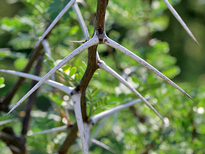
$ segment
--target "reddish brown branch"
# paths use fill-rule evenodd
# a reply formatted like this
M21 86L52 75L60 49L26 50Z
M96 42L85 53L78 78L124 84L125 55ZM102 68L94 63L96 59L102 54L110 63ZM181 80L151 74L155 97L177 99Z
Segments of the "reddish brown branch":
M58 154L66 154L68 149L69 149L72 144L73 146L73 144L75 141L77 137L77 133L78 129L77 124L74 124L70 129L70 131L64 142L61 146L58 151Z
M96 21L95 30L100 29L102 29L103 32L105 29L105 16L106 10L108 3L109 0L98 0L97 7Z
M82 79L78 87L77 87L81 92L81 105L82 115L83 121L87 121L86 106L86 99L85 92L88 85L94 73L97 69L98 67L96 63L96 57L97 45L93 46L88 49L88 64L86 70Z
M97 45L91 46L93 47L88 48L88 62L87 67L82 79L81 80L80 84L76 87L75 91L80 91L81 93L81 103L82 117L84 122L86 122L88 119L86 112L86 99L85 92L90 81L94 73L98 68L98 66L96 62L96 59ZM97 6L96 23L95 27L95 31L98 31L99 34L102 34L105 30L105 15L106 9L108 2L108 0L98 0ZM77 134L78 129L76 124L75 127L73 127L65 140L58 153L61 154L65 154L70 146L72 145L77 137L76 132Z
M134 106L133 106L129 107L129 108L135 116L141 123L145 123L146 121L146 117L143 115L142 115L139 113L138 112Z

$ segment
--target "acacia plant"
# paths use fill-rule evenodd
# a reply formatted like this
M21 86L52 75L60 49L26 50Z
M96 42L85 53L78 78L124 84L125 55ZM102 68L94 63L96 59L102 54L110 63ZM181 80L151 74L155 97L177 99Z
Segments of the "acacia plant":
M49 5L50 1L35 2L30 0L29 2L23 1L36 17L25 15L25 20L32 21L33 25L26 23L19 26L19 28L13 27L15 33L20 32L19 40L9 42L18 48L25 46L33 46L28 62L22 72L19 72L1 68L0 72L2 72L20 76L14 85L1 100L0 110L6 113L5 117L9 116L10 120L2 121L2 125L18 120L22 118L20 135L15 134L13 126L5 127L2 129L0 138L10 149L14 154L27 153L45 153L67 153L68 150L73 153L77 150L81 149L83 153L89 153L89 146L92 153L99 152L91 143L93 143L112 153L120 153L123 147L120 147L122 143L119 138L123 138L119 128L113 123L111 128L105 119L113 114L117 116L118 111L127 108L133 113L138 121L150 125L152 120L147 120L147 108L142 105L138 109L133 105L142 102L148 106L157 116L151 115L155 122L158 126L157 130L159 133L156 138L163 136L163 129L169 126L169 120L165 116L169 117L167 109L163 112L163 103L161 108L158 104L154 104L162 113L162 117L155 108L148 101L153 102L170 101L172 96L168 95L169 99L164 99L167 94L175 90L167 87L157 75L192 100L194 99L165 75L172 77L178 74L178 67L174 66L176 60L167 54L168 48L167 44L151 38L152 27L148 23L157 16L151 16L151 13L159 14L159 10L151 8L158 2L154 1L150 1L128 2L119 2L119 6L116 5L118 1L98 0L96 12L93 11L94 5L91 1L79 2L75 0L65 1L60 2L55 0ZM144 50L134 52L137 41L141 44L139 40L134 41L129 39L136 38L137 31L130 31L131 38L127 39L120 31L129 31L118 25L121 22L131 23L130 28L134 25L138 27L138 31L147 34L137 39L145 38ZM44 83L50 85L53 89L46 88L42 90L43 95L52 101L51 108L46 110L46 112L41 112L36 107L32 112L37 96L37 89ZM106 134L103 140L103 134L101 134L102 142L95 139L100 129L101 129L104 124L111 131L112 128L115 133L120 135L115 139L120 142L115 144L106 141ZM10 109L10 105L19 88L24 84L26 78L32 79L31 90L25 95ZM161 7L165 4L195 42L198 43L191 32L175 10L167 0L163 0L164 3L159 2ZM142 143L143 147L138 146L134 151L147 153L155 147L156 148L157 143L152 142L150 143ZM42 33L42 25L38 30L39 24L35 21L39 18L44 21L45 31L34 46L34 42L34 39ZM146 12L142 19L136 19L132 8L133 6ZM17 115L15 109L29 97L23 113ZM11 21L5 18L2 22L9 29ZM123 17L116 16L109 18L109 14L119 12ZM45 144L39 145L42 139L47 133L47 140ZM132 143L129 141L125 143L127 149L131 150ZM50 71L41 77L39 77L41 72L44 72L49 67ZM4 51L4 58L11 56L9 51ZM70 39L77 39L81 38L84 36L84 41L70 41ZM84 62L86 54L83 52L88 49L87 64ZM83 16L79 9L78 3L82 3ZM47 120L43 120L38 124L38 117L48 118ZM128 115L119 120L130 120L130 115ZM18 24L23 18L14 18ZM65 56L64 60L56 60L56 57L62 57ZM105 11L111 2L108 15ZM70 11L67 15L63 16L72 7L74 12ZM122 6L127 6L131 10L124 10ZM71 21L69 26L66 27L67 19ZM61 11L54 20L52 20L59 10ZM75 23L78 19L81 29ZM148 61L159 68L157 69L146 61ZM161 62L154 64L162 56ZM27 73L33 70L35 75L33 75ZM43 9L49 6L49 8L46 13ZM71 53L66 56L68 47ZM78 46L72 43L79 43L83 45ZM43 126L46 122L51 123L47 126ZM132 123L127 129L136 124ZM60 19L64 20L57 24ZM20 118L11 119L17 116ZM88 21L91 23L87 27ZM80 35L82 30L84 35ZM23 33L27 30L28 34ZM80 142L75 141L79 138ZM137 25L138 21L142 23ZM89 32L92 32L92 38ZM72 35L78 35L74 38ZM141 134L135 134L140 137ZM40 50L44 49L45 53ZM141 57L137 55L141 53ZM159 70L163 70L162 74ZM103 121L98 124L101 119ZM12 58L15 58L15 53ZM43 65L43 60L46 65ZM22 40L23 37L27 39Z

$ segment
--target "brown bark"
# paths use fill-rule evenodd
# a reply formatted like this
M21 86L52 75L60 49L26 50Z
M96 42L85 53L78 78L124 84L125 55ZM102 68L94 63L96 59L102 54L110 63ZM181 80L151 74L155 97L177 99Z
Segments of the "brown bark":
M82 117L84 122L86 122L88 121L88 117L86 113L86 96L85 92L90 81L93 75L98 68L96 61L97 45L95 45L88 48L88 61L86 70L82 78L80 83L75 89L76 92L80 92L81 94L81 103ZM97 5L97 12L96 16L95 33L97 30L99 34L103 34L105 31L105 16L106 8L108 4L108 0L98 0ZM74 129L73 127L72 129L65 140L58 153L61 154L65 154L69 147L73 144L77 137L76 133L77 133L78 129L76 124ZM100 42L100 37L99 40Z
M85 92L88 85L95 71L97 70L98 66L96 63L96 57L97 45L93 46L88 49L88 64L86 70L82 79L79 85L78 87L77 85L77 89L79 89L81 93L81 105L82 115L83 121L87 121L87 117L88 119L86 112L86 99Z
M105 18L106 8L108 4L108 1L110 0L98 0L97 7L96 21L95 30L100 29L102 29L102 31L105 31Z
M73 145L73 144L75 141L77 137L77 133L78 129L77 124L74 124L70 129L70 131L64 142L61 146L58 151L58 154L66 154L71 145Z

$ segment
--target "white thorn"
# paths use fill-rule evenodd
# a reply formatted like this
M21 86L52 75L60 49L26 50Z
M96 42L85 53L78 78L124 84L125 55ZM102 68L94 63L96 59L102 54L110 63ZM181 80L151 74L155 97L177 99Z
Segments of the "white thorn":
M78 18L78 20L80 24L82 30L86 39L86 40L90 38L89 35L88 30L83 18L77 3L76 1L73 5L73 8Z
M190 96L181 88L167 77L159 71L154 67L138 56L133 53L129 50L119 44L107 37L107 41L105 41L105 45L106 44L122 52L133 59L141 64L145 67L152 71L153 72L157 75L159 76L174 87L180 91L192 100L194 101L194 99Z
M80 53L84 50L90 47L91 46L96 44L99 43L98 37L95 35L94 34L93 38L92 38L87 42L76 49L72 52L59 63L44 76L33 88L18 101L6 115L5 117L9 114L17 107L27 98L37 89L53 74L60 68L67 63L67 62Z
M51 80L46 80L45 83L62 91L63 91L69 95L70 95L70 94L74 88L73 87L69 87L64 85L61 83ZM23 77L34 80L39 81L43 78L38 76L37 76L21 72L14 71L12 70L8 70L0 69L0 72L2 72L15 75L22 77Z
M198 45L200 44L198 42L188 27L179 15L173 7L168 1L169 0L163 0L165 4L166 4L168 8L175 17L186 31L189 35L197 44Z
M158 117L163 121L163 118L161 116L154 108L151 104L150 105L148 101L147 103L147 100L139 93L126 82L128 81L126 81L119 75L113 70L108 66L106 65L104 61L100 60L100 62L98 62L99 67L107 72L113 76L126 86L128 88L138 97L154 112L155 112Z
M80 104L81 100L80 102L81 98L81 95L79 94L75 94L71 96L71 98L73 102L74 110L75 114L78 127L78 129L79 131L82 144L82 148L83 154L88 154L88 143L86 143L85 134L83 123L81 109L81 102Z
M58 15L54 20L49 26L44 33L40 38L33 48L33 49L37 47L40 43L52 29L61 18L73 4L76 0L70 0L70 1Z
M36 135L49 133L53 132L62 131L68 129L68 127L66 124L65 126L61 126L59 127L53 128L39 132L31 134L32 135L28 135L28 136L32 136Z
M90 118L92 122L92 123L96 124L98 122L102 119L111 115L112 114L113 114L123 109L127 108L136 104L140 102L142 102L142 100L140 99L136 99L136 100L129 102L125 104L120 105L113 108L105 111L93 116L93 117ZM145 98L146 100L150 98Z

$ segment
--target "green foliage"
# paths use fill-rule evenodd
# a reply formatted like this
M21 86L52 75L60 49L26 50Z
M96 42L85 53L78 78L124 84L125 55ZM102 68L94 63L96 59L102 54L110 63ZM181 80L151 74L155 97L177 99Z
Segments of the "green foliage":
M92 87L88 89L87 92L87 105L89 110L88 115L90 117L97 113L100 113L98 112L103 111L103 107L105 110L105 106L106 108L109 104L113 104L112 103L108 103L108 98L105 92L100 91L96 88L97 87L93 88Z
M5 87L4 80L6 80L2 77L0 77L0 88L1 88Z
M14 66L19 70L23 70L27 64L28 63L28 59L26 59L18 58L18 59L14 61Z
M132 112L130 108L125 109L111 116L107 122L103 125L103 121L93 128L91 134L98 132L98 126L102 125L104 126L95 138L108 145L118 153L167 153L203 153L205 150L204 142L205 132L204 106L205 98L205 87L202 85L196 90L187 83L177 83L184 89L192 95L196 102L192 102L171 86L138 63L122 53L104 45L99 45L99 53L101 58L112 68L127 79L129 83L144 96L154 96L149 101L159 112L164 117L169 118L170 126L165 128L162 123L156 115L142 103L135 104L135 113ZM152 38L152 34L157 31L162 31L167 28L169 21L168 17L163 14L166 7L162 1L153 0L149 1L140 0L136 1L125 1L113 0L109 2L106 23L106 30L109 37L121 44L150 63L168 77L173 79L180 73L180 69L176 64L176 58L170 55L169 50L169 45L165 42ZM11 33L11 38L9 41L9 46L12 50L3 50L0 52L1 68L22 70L28 61L27 56L18 50L31 49L38 38L42 34L45 29L47 21L52 21L62 8L67 4L68 0L39 1L31 0L21 0L26 7L21 16L17 16L10 18L5 17L1 19L1 31ZM137 99L135 95L128 89L111 76L101 69L95 73L86 92L87 106L87 113L89 117L118 105L126 103ZM50 35L49 42L52 52L52 56L44 55L44 63L41 75L46 73L78 46L67 41L85 39L80 28L76 17L72 8L56 26ZM69 96L45 85L43 85L38 97L45 96L51 104L46 112L42 111L36 106L32 113L31 130L28 130L30 134L41 131L64 125L66 124L63 114L65 108L69 113L70 121L74 123L75 119ZM87 52L84 51L56 72L55 76L57 81L72 87L78 85L88 65L83 61L87 61ZM39 153L55 153L66 137L67 132L65 131L27 137L30 154ZM79 5L91 36L93 31L93 21L95 13L96 2L92 0L86 0L85 6ZM12 83L13 80L2 73L0 75L0 97L2 91L5 91L7 84ZM91 145L90 149L90 153L107 153L109 152L95 145ZM15 131L19 133L21 129L18 123L13 123L14 127L17 126ZM5 148L4 144L0 141L0 151ZM172 4L177 4L180 0L171 0ZM79 145L72 148L74 151L79 149ZM26 89L21 89L21 93L26 93ZM18 108L17 113L24 109ZM144 123L140 118L144 117ZM40 102L42 106L45 104Z

